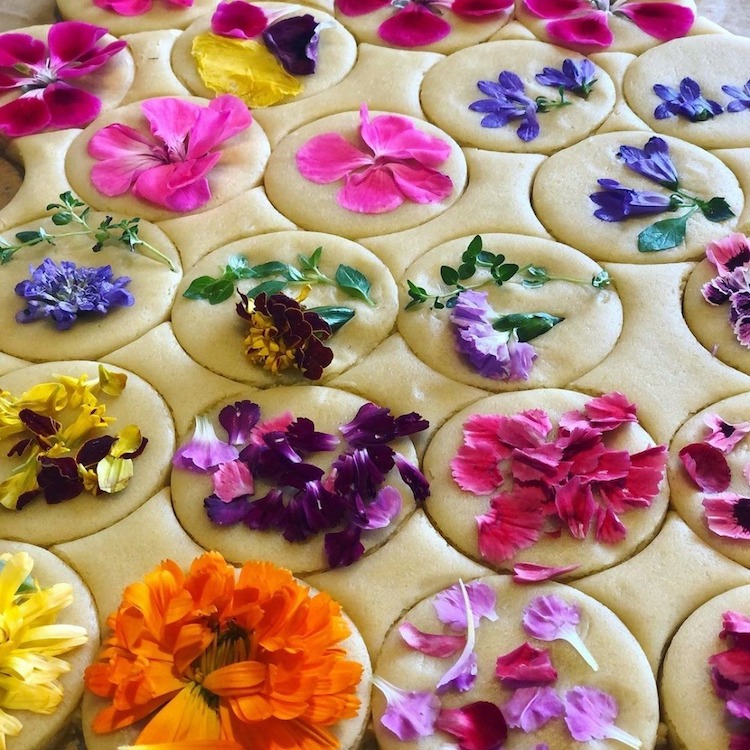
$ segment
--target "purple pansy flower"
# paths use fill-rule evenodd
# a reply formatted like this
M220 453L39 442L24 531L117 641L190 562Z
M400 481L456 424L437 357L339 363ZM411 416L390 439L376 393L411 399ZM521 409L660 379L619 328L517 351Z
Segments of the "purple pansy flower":
M497 82L481 80L476 83L479 90L489 98L475 101L469 105L469 109L485 115L481 122L481 126L487 128L498 128L504 126L513 120L521 119L520 125L516 132L523 142L528 142L539 136L540 128L537 116L538 107L537 102L526 95L524 85L518 75L507 70L500 73Z
M688 76L681 80L678 90L664 84L654 84L653 89L654 93L662 100L662 104L657 106L654 112L655 119L666 119L676 115L681 116L693 122L700 122L710 119L724 111L717 101L707 99L702 95L700 85Z
M557 88L561 87L582 98L587 99L596 81L594 64L589 60L585 58L578 61L571 59L564 59L561 69L545 67L541 73L535 76L537 83Z
M679 181L676 169L669 154L668 144L661 138L654 136L649 139L643 149L624 145L620 147L617 156L624 162L627 167L648 179L672 190L676 190L679 186Z
M106 315L113 307L134 305L134 296L124 288L132 280L125 276L113 278L111 266L91 267L78 267L72 261L62 261L59 266L51 258L45 258L36 269L30 266L31 279L19 282L15 287L15 293L24 298L27 307L17 313L15 318L18 323L29 323L47 317L53 321L58 330L66 330L73 326L81 314Z
M593 212L595 216L601 220L611 222L617 222L636 216L658 214L672 209L672 200L670 196L665 195L651 191L642 191L626 187L616 180L608 179L599 179L598 184L604 189L590 195L590 199L600 207Z
M742 89L737 86L727 85L722 86L722 91L733 98L726 107L727 111L734 113L750 109L750 80L748 80Z
M263 33L263 40L266 46L281 64L286 71L292 75L310 75L315 72L318 56L319 37L320 25L310 13L305 15L282 19L269 25Z

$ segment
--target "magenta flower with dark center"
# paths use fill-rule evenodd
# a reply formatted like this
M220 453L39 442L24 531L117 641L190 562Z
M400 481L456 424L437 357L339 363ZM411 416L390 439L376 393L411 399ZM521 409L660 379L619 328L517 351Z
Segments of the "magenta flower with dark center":
M105 45L98 43L107 33L107 29L78 21L64 21L52 25L48 31L47 44L26 34L12 33L0 35L0 93L18 93L17 97L0 107L0 134L9 137L18 137L50 130L85 127L97 117L101 109L101 100L87 90L85 77L101 68L116 54L128 45L125 41L114 41ZM83 79L81 89L73 83L78 79Z
M710 530L719 536L734 539L750 539L750 497L743 497L733 492L724 492L706 496L702 502L705 511L706 521Z

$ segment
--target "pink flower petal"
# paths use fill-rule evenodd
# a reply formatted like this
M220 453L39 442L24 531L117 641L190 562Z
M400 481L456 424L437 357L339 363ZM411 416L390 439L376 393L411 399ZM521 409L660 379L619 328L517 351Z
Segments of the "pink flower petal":
M366 510L367 516L367 520L366 524L362 525L362 529L371 530L385 528L397 517L401 510L402 506L402 498L400 492L394 487L387 485L378 491L374 501L367 506Z
M516 649L496 659L495 675L505 687L513 689L548 685L554 683L557 679L558 674L552 665L549 653L546 649L537 649L526 642Z
M485 20L487 16L497 15L509 9L513 6L513 0L453 0L451 6L451 10L459 17L470 19L478 19Z
M564 18L576 12L588 10L592 6L585 0L523 0L523 4L528 11L541 18L550 19Z
M201 107L190 130L189 137L187 141L187 159L198 158L207 154L235 135L247 129L252 123L252 117L249 111L242 101L232 96L223 96L218 106L216 99L212 100L208 108Z
M709 497L705 497L702 502L705 512L708 528L718 536L736 539L750 539L750 498L740 496L732 492L725 492Z
M93 0L94 4L99 7L113 12L123 16L134 16L141 15L149 11L152 5L152 0Z
M211 198L210 186L205 176L220 158L221 153L214 153L201 158L179 163L159 165L146 170L136 178L133 188L133 194L142 199L175 212L187 212L196 210L206 204Z
M364 153L350 143L338 133L326 133L312 138L297 151L296 158L296 165L301 174L307 179L319 184L326 184L342 179L353 170L371 165L373 161L372 156Z
M614 725L618 712L618 707L614 698L610 695L593 687L585 686L578 686L567 692L565 696L565 721L573 739L582 742L594 740L614 739L636 750L642 747L641 741L620 729Z
M221 133L214 135L214 145L218 145L247 129L253 122L252 115L240 98L232 95L226 94L214 98L209 102L208 109L220 113L224 116L221 127ZM191 139L195 139L195 134L191 134ZM205 139L201 139L201 143L206 143ZM193 148L190 153L195 153Z
M421 5L411 3L403 8L398 10L378 27L378 35L386 42L394 46L410 48L429 45L439 41L447 36L451 30L450 24Z
M731 471L726 458L719 449L704 443L692 443L682 448L679 453L679 457L687 473L698 487L705 492L715 493L725 491L731 482Z
M464 618L467 623L466 641L462 652L454 664L448 669L437 683L436 690L439 694L451 689L461 692L469 691L474 685L478 670L477 657L474 651L475 643L475 619L468 592L462 581L458 581L464 602L465 613Z
M214 492L221 501L226 503L245 495L252 495L254 491L254 482L253 477L247 465L239 460L223 462L212 475Z
M456 709L442 708L439 714L435 725L436 729L448 733L457 739L459 750L499 750L507 738L507 725L500 709L497 705L484 701L478 701Z
M291 412L287 411L277 416L259 423L253 428L250 434L250 444L257 446L265 446L264 436L271 432L284 432L295 420L294 416Z
M458 453L450 462L452 477L461 489L476 495L488 494L501 486L504 481L499 466L499 455L487 446L473 447L462 444Z
M533 409L509 416L501 416L497 429L497 435L499 440L508 447L521 449L537 447L542 444L552 429L552 425L547 413L539 409Z
M586 538L592 520L597 507L595 503L590 485L582 483L580 477L573 477L562 486L557 488L555 495L555 504L559 518L568 528L574 538L581 540Z
M734 448L746 435L750 434L750 421L743 422L736 424L732 424L725 421L717 414L713 413L706 416L704 422L711 431L702 441L720 450L725 454L730 453Z
M713 655L709 658L708 662L719 674L723 679L741 686L745 686L750 685L750 652L742 648L733 648Z
M595 516L595 537L597 541L609 544L616 544L624 540L627 535L627 530L616 514L613 509L598 507Z
M257 36L263 32L268 24L266 16L262 9L244 0L235 0L231 2L220 2L211 18L211 29L215 34L226 37L250 39Z
M434 734L435 725L440 709L440 699L432 692L408 691L398 688L385 680L373 675L373 684L384 693L387 703L387 707L380 720L382 725L388 729L402 741L411 741Z
M562 464L562 449L554 443L545 443L538 447L519 449L514 450L511 457L511 472L514 478L520 482L542 481L554 485L563 479L568 473L567 467Z
M441 658L448 658L464 648L466 641L466 636L433 634L420 631L412 623L404 622L399 627L399 632L405 643L413 649L432 657Z
M101 67L115 54L127 46L127 42L122 40L112 42L105 46L97 46L97 42L107 33L107 29L79 21L64 21L51 25L48 35L50 66L57 71L59 77L66 79L83 76Z
M472 414L466 421L463 426L463 438L466 445L472 447L478 447L485 444L489 446L497 446L498 451L501 445L498 437L500 426L505 418L503 415L495 414ZM504 457L511 455L508 450Z
M611 392L595 398L587 402L584 409L589 422L592 426L603 431L615 429L623 424L630 423L637 423L636 405L620 392Z
M236 460L239 454L237 448L221 441L217 436L209 419L204 415L196 416L194 433L192 438L177 450L173 458L173 466L191 471L202 472L209 471L223 463Z
M98 97L86 91L71 86L61 81L49 85L44 89L43 99L49 110L50 116L49 127L61 129L85 127L97 117L101 109L101 102Z
M390 172L396 185L402 194L409 200L418 204L428 204L440 202L450 196L453 190L453 183L449 176L434 169L422 166L416 162L409 164L403 163L389 163L382 168Z
M405 196L399 188L388 170L379 166L372 166L360 173L346 175L344 185L337 194L336 199L340 206L357 213L374 214L386 213L397 208L405 202Z
M26 34L12 32L0 35L0 66L12 68L19 63L30 65L42 65L46 62L47 50L45 43Z
M49 125L51 117L49 109L41 96L23 96L0 107L0 133L7 137L15 138L40 132Z
M335 7L342 15L353 17L367 14L388 6L390 4L389 0L335 0Z
M144 101L141 105L142 112L149 124L151 133L166 146L170 158L184 158L186 153L185 142L196 120L200 106L188 101L172 97L161 97Z
M526 733L534 732L551 720L562 715L565 709L563 702L552 687L527 687L516 690L511 698L503 707L503 713L510 728L519 728Z
M103 195L116 196L127 192L141 173L159 164L158 158L153 155L151 142L134 128L117 123L99 130L89 141L87 149L89 154L100 161L91 168L91 179L93 184Z
M436 594L433 599L433 605L438 619L443 623L454 629L463 631L467 630L466 608L462 591L460 585L454 585ZM496 595L493 589L485 583L476 581L465 585L465 590L468 596L474 618L474 627L478 627L482 618L495 622L498 618L496 611Z
M630 19L636 26L646 33L662 41L667 41L687 35L695 20L695 14L691 8L671 2L630 2L619 8L618 12Z
M567 566L557 567L531 563L518 563L513 566L513 581L518 584L542 582L556 578L574 570L580 567L580 563Z
M729 276L737 269L750 265L750 243L745 235L738 233L732 233L727 236L709 243L706 249L706 258L715 265L721 276Z
M565 46L605 49L613 44L614 36L608 25L608 14L603 11L594 10L579 17L550 21L546 26L546 32L551 39L560 42Z
M736 645L740 646L747 649L750 645L750 617L742 613L730 610L724 612L722 616L723 626L720 636L723 639L732 638Z

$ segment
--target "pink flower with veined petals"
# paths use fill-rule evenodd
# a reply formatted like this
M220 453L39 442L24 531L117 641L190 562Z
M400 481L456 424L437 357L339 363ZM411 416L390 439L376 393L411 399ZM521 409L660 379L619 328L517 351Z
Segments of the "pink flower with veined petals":
M691 8L675 2L664 2L653 0L521 0L522 7L534 16L547 20L545 29L551 41L573 48L596 50L605 49L614 43L614 35L610 27L610 19L613 13L629 20L645 33L661 41L666 41L684 36L689 32L695 20L695 14Z
M26 34L12 33L0 35L0 92L18 92L19 96L0 108L0 134L9 137L18 137L49 130L87 126L101 111L101 102L98 97L88 91L70 84L70 80L82 78L100 68L128 44L123 40L100 46L99 41L108 31L104 28L77 21L66 21L51 25L48 33L47 44Z
M344 184L337 194L337 204L348 210L359 213L376 214L392 211L408 200L420 204L436 203L448 197L454 188L449 176L434 168L448 160L452 147L440 139L424 132L406 117L389 114L379 115L370 120L368 108L364 103L360 110L360 135L365 146L364 150L352 144L337 133L327 133L313 137L296 153L296 163L300 173L307 179L320 185L343 180Z
M252 117L241 100L233 96L225 95L212 100L207 107L174 98L149 99L141 104L141 109L151 128L148 134L117 122L100 130L89 140L88 153L99 162L91 169L91 181L100 192L108 196L118 196L130 191L140 199L173 211L186 212L200 208L211 199L211 190L206 176L221 158L220 144L248 128L252 122Z
M393 5L393 14L378 26L378 35L383 41L394 46L410 48L426 46L440 41L449 35L452 29L450 24L443 16L442 9L448 9L461 19L476 21L494 18L513 7L513 0L408 0L397 5L389 0L335 0L335 7L342 15L352 17L364 15Z
M93 0L95 6L108 10L122 16L135 16L142 15L151 10L153 4L153 0ZM194 0L164 0L166 7L177 11L181 8L192 7Z

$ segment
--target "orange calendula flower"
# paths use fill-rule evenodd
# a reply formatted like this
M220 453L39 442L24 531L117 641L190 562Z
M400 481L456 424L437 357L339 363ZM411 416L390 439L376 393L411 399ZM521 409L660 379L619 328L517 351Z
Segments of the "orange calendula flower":
M313 594L289 573L267 562L247 562L236 577L235 570L215 551L197 558L186 575L169 559L125 591L119 609L107 619L112 631L97 662L87 669L85 679L88 690L112 702L95 717L92 730L102 734L148 719L136 742L137 748L211 748L260 750L291 747L301 750L333 750L340 745L330 726L357 715L360 704L356 692L363 666L347 659L341 643L351 634L338 605L325 593Z

